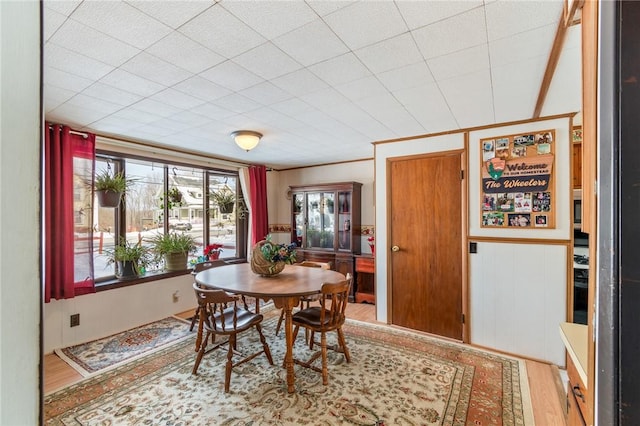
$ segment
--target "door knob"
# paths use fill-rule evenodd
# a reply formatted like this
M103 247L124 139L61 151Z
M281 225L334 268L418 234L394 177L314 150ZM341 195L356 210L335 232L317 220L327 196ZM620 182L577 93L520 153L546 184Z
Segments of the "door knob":
M396 252L400 251L400 249L397 245L395 245L390 249L394 252Z

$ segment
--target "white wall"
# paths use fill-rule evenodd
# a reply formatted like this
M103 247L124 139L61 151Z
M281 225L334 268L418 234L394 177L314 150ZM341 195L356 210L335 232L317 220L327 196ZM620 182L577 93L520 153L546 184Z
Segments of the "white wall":
M41 296L41 281L39 264L40 242L40 147L41 135L40 100L40 2L0 2L0 84L1 88L0 133L0 425L39 425L40 390L39 383L40 350L39 335Z
M567 319L565 306L567 288L566 273L567 249L566 245L520 244L478 242L478 253L469 255L470 285L470 321L471 343L554 363L560 366L565 366L565 349L559 334L559 324Z
M376 213L375 221L376 233L376 269L375 280L376 308L377 321L388 322L387 303L387 283L388 263L386 247L391 247L386 235L387 225L387 160L391 158L454 150L464 149L464 133L453 134L408 140L390 143L377 144L375 152L375 167L376 183L375 187Z
M193 277L189 274L172 278L105 291L64 300L54 300L45 305L44 326L44 353L51 353L54 349L81 343L103 337L195 308L196 300L192 287ZM70 327L70 315L80 313L80 326ZM177 291L178 301L173 302L173 294Z

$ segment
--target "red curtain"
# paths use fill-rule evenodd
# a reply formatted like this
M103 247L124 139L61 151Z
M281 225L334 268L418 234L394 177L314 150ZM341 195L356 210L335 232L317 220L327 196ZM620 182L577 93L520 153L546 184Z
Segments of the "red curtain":
M93 276L92 192L95 151L95 135L89 134L85 136L71 133L70 127L47 123L45 134L44 160L45 248L44 258L45 264L45 302L55 299L68 299L77 295L90 293L95 291ZM84 261L76 263L76 257Z
M248 167L249 177L249 196L252 210L251 221L252 237L251 246L264 239L268 234L267 190L266 179L266 167L262 165L254 165Z

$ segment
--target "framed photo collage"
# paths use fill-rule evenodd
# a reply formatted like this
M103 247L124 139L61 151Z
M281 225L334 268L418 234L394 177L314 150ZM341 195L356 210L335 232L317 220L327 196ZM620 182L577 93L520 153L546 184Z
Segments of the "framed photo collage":
M482 157L481 202L481 228L507 228L511 227L537 229L555 228L555 206L556 202L553 187L555 140L555 129L536 132L502 136L480 140Z

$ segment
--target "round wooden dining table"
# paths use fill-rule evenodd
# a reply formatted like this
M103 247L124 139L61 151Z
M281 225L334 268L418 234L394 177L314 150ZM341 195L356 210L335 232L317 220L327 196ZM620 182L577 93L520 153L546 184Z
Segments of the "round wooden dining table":
M195 281L200 285L224 290L231 293L253 297L267 301L272 300L277 308L285 309L285 335L286 347L285 362L288 393L293 393L295 380L293 354L293 336L292 309L299 304L301 297L320 293L322 284L342 281L346 279L344 275L338 272L331 270L293 265L286 265L283 271L276 275L267 277L256 274L252 271L249 263L227 265L205 270L196 274Z

